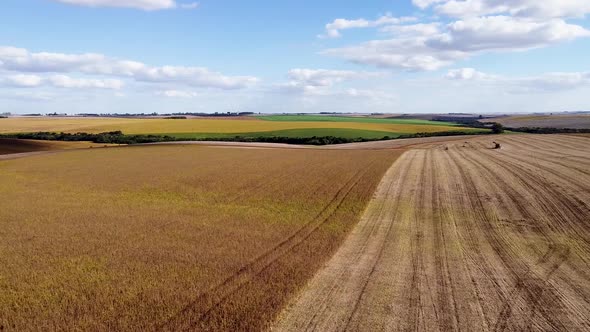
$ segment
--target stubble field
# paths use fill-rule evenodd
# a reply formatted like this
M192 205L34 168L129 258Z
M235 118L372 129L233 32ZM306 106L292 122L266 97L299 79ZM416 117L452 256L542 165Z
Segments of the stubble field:
M78 150L0 161L0 240L0 325L9 330L109 330L113 331L152 330L260 330L269 323L288 300L338 247L364 208L383 174L400 153L393 151L335 151L304 149L250 149L173 145Z
M582 137L553 135L549 136L516 135L490 138L479 138L418 146L403 154L386 174L362 219L336 254L291 304L273 328L280 331L589 331L590 324L590 140ZM502 143L502 149L493 151L492 139Z

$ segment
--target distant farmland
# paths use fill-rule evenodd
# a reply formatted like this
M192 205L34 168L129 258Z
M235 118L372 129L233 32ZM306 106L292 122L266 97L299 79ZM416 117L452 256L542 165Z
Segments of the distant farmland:
M183 138L216 138L240 136L257 137L266 137L273 136L296 137L331 136L351 138L381 138L385 136L396 137L403 134L443 132L449 131L476 132L482 130L471 128L466 128L450 123L420 120L404 119L388 119L312 116L269 116L267 117L242 117L234 119L195 118L183 119L105 118L50 118L46 117L10 118L1 120L0 133L38 132L42 131L61 132L79 132L96 133L119 130L126 134L162 134Z
M127 147L70 151L11 160L0 161L0 195L3 207L0 211L0 325L17 330L186 330L259 330L271 321L293 293L303 285L336 249L358 219L383 175L401 151L338 151L307 149L245 149L176 145L170 146Z
M555 115L535 115L513 116L486 119L486 121L498 122L510 128L529 127L552 128L562 128L585 129L590 129L590 114L557 114Z

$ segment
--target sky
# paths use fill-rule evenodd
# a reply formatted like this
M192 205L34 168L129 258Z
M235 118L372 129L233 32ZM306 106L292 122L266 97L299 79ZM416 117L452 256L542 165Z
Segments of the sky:
M243 1L235 0L3 0L0 12L0 113L121 113L246 112L277 113L328 112L400 113L511 113L577 111L590 109L590 0L356 0Z

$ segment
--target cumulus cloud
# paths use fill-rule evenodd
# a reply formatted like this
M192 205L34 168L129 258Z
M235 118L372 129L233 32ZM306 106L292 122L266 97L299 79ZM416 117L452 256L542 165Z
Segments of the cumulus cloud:
M2 85L17 87L36 87L41 85L43 80L40 76L34 75L19 74L15 75L8 76L1 81L5 84Z
M524 50L551 45L584 37L590 36L590 31L580 26L568 23L561 19L553 19L540 22L508 16L493 16L472 18L452 22L440 28L437 24L404 26L386 28L390 32L397 33L394 37L389 39L368 41L359 45L325 50L323 54L340 57L361 64L365 64L381 67L411 70L436 70L480 53L499 51L509 51Z
M383 68L395 68L409 70L436 70L449 65L458 60L467 58L469 56L466 52L451 50L435 50L427 45L428 38L423 37L418 38L398 38L386 40L377 40L366 42L356 46L340 48L330 49L323 51L322 54L340 57L359 64L365 64Z
M375 20L358 19L350 20L341 18L337 19L330 23L326 24L325 29L326 30L324 34L317 36L320 38L337 38L341 37L340 31L346 29L375 27L387 25L397 24L414 21L417 19L413 17L393 17L389 15L382 16Z
M433 7L438 14L455 17L468 17L503 14L521 17L550 18L579 17L583 17L590 12L590 2L582 0L492 0L413 0L414 4L422 9Z
M339 70L313 69L292 69L287 74L289 82L277 85L281 91L301 93L309 95L328 95L333 93L328 89L339 82L354 80L362 80L382 76L382 73L370 72L347 71Z
M86 88L109 89L121 89L124 85L122 81L114 79L94 79L74 78L64 75L53 75L46 79L52 85L56 87L69 88Z
M580 26L567 23L560 19L555 19L539 22L506 16L492 16L488 17L480 17L461 20L448 24L446 32L429 38L425 44L434 49L449 49L472 52L477 51L508 50L521 50L550 45L565 41L569 41L577 38L590 36L590 31Z
M422 23L407 25L394 25L386 26L380 29L383 33L384 32L399 36L416 36L434 35L440 32L441 23L437 22L431 23Z
M457 80L479 80L493 78L493 76L478 71L473 68L461 68L459 69L455 69L449 70L445 77L448 79Z
M137 61L121 60L94 53L76 54L48 53L49 52L32 53L25 49L10 47L0 47L0 69L19 72L50 73L79 73L91 75L99 75L114 76L133 79L140 82L163 83L172 83L200 87L207 87L225 89L237 89L249 86L259 81L256 77L246 76L227 76L203 67L169 66L153 67Z
M340 57L355 63L380 67L415 71L436 70L454 63L483 53L520 51L550 46L580 38L590 37L590 30L569 19L576 17L583 17L590 12L590 1L566 0L413 0L413 4L423 10L431 9L440 16L423 19L414 24L387 16L374 21L338 19L326 25L326 36L340 37L340 30L349 28L370 27L379 27L379 31L391 35L387 38L371 40L354 45L324 50L322 54Z
M193 9L197 8L199 4L197 2L191 3L178 3L174 0L52 0L67 4L91 7L111 7L134 8L148 11L179 8L186 9Z
M31 88L45 86L60 88L81 89L121 89L124 85L122 81L114 79L94 79L74 78L64 75L53 75L45 77L31 74L18 74L16 75L9 75L1 79L0 78L0 83L5 86L27 88Z

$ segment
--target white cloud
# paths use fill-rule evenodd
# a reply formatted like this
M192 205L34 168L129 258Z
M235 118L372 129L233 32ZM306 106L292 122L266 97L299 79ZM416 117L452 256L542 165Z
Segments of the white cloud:
M17 75L13 75L6 77L3 81L4 85L12 86L17 87L36 87L42 85L42 78L36 75L18 74Z
M331 49L322 52L323 54L335 56L344 58L358 64L366 64L383 68L396 68L408 70L436 70L449 65L458 60L467 58L469 56L465 52L450 50L434 50L426 45L428 39L423 37L417 37L415 38L400 38L385 40L376 40L363 43L357 46Z
M19 74L15 75L9 75L0 80L1 85L12 87L31 88L46 86L59 88L80 89L121 89L124 85L122 81L113 79L86 79L74 78L64 75L54 75L45 77L37 75L27 74Z
M434 49L450 49L464 51L521 50L544 46L572 40L577 38L590 36L590 32L582 27L577 25L569 24L560 19L555 19L539 22L507 16L492 16L486 17L471 18L454 22L447 25L447 32L437 35L427 40L427 44Z
M154 67L135 61L114 59L101 54L88 53L84 54L67 54L42 52L33 54L25 49L10 47L0 47L0 69L19 72L54 73L79 73L93 75L113 76L133 79L140 82L161 83L171 83L199 87L207 87L225 89L235 89L244 88L256 83L259 79L249 76L227 76L203 67L169 66Z
M173 98L194 98L199 96L199 94L195 92L190 91L170 90L167 90L163 91L158 91L156 94L160 96L168 97Z
M50 84L56 87L67 88L86 88L109 89L121 89L124 85L122 81L114 79L84 79L72 78L68 76L64 75L54 75L46 79Z
M382 76L382 73L372 72L364 72L320 69L293 69L288 72L289 82L278 85L279 90L292 93L299 93L307 95L330 95L334 93L329 89L336 84L344 81L357 80L363 80Z
M491 78L491 76L481 72L477 71L473 68L461 68L459 69L455 69L449 70L445 77L448 79L457 80L480 80L484 79Z
M368 41L355 45L323 50L322 54L340 57L355 63L387 68L393 68L407 70L436 70L454 63L483 53L520 51L549 46L590 36L590 31L581 25L568 20L575 17L583 17L590 12L590 0L413 0L413 4L424 11L430 8L437 14L451 18L451 20L435 16L421 21L415 24L405 24L388 15L375 21L338 19L326 25L326 36L339 37L342 29L358 27L380 27L379 31L393 35L389 38Z
M185 9L193 9L198 7L199 3L178 3L174 0L52 0L67 4L91 7L110 7L133 8L149 11L156 10L180 8Z
M378 89L338 88L337 85L344 82L355 82L374 78L383 77L384 73L373 72L318 69L293 69L288 72L289 81L282 84L275 85L275 90L296 99L291 100L291 103L303 102L303 108L320 108L334 110L327 105L340 104L338 110L350 109L355 107L357 112L359 107L388 107L398 102L396 94ZM282 98L289 98L283 94Z
M288 77L294 82L300 83L304 85L315 86L331 86L335 84L346 80L363 79L380 76L380 73L370 72L345 71L337 70L312 69L293 69L288 72Z
M446 1L447 0L413 0L412 3L416 6L422 9L425 9L434 4Z
M422 26L414 25L386 28L390 31L399 32L394 38L382 40L375 40L363 43L359 45L325 50L323 54L341 57L356 63L365 64L381 67L411 70L436 70L480 53L499 51L515 51L547 46L584 37L590 36L590 31L580 26L567 23L561 19L554 19L543 21L533 21L526 19L507 16L492 16L465 19L450 23L439 29L436 24Z
M396 35L405 36L414 36L437 35L440 31L441 23L437 22L431 23L421 23L409 25L396 25L386 26L380 29L380 31Z
M364 19L359 19L351 20L339 18L330 23L326 24L325 29L325 34L317 36L320 38L336 38L341 37L340 31L346 29L375 27L394 24L399 24L401 23L414 21L417 19L413 17L392 17L389 13L388 15L382 16L377 19L372 21Z
M549 18L582 17L590 12L590 2L585 0L413 0L414 4L422 9L433 7L438 14L455 17L473 17L478 16L503 14L522 17Z

